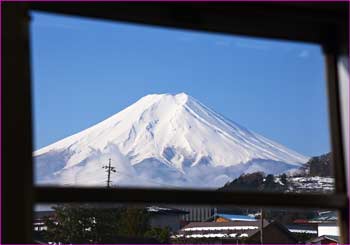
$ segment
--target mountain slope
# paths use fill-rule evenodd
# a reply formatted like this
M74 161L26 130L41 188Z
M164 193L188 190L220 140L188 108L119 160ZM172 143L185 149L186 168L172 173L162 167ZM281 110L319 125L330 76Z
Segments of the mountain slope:
M91 185L102 185L106 174L100 170L103 164L107 163L108 158L112 158L112 163L119 172L112 178L113 182L119 185L155 185L216 187L237 176L244 172L259 170L274 173L279 173L297 167L306 162L307 158L243 127L226 119L186 94L182 93L176 95L166 94L154 94L145 96L132 105L109 118L87 129L34 152L36 171L36 179L38 183L49 183Z

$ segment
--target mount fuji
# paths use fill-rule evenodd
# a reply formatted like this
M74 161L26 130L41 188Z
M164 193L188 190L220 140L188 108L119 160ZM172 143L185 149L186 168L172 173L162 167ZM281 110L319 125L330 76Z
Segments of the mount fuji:
M33 154L35 165L35 182L40 185L63 185L106 186L106 174L101 166L108 164L109 159L117 171L111 175L112 184L116 186L123 186L185 188L216 188L221 186L242 174L260 171L270 174L278 174L298 168L307 162L308 158L279 144L272 141L225 118L185 93L177 94L153 94L145 96L127 108L99 123L89 128L36 151Z

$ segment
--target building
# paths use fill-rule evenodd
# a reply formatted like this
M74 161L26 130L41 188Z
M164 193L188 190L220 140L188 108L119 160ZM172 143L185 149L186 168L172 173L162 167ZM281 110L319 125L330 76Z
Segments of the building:
M317 224L312 224L306 223L302 224L299 223L295 224L288 224L284 226L295 236L299 243L304 243L311 239L318 237L318 228Z
M55 214L53 210L49 210L45 211L35 211L34 213L33 226L33 230L38 232L46 230L47 228L44 223L45 218L47 217L51 217Z
M244 215L231 214L223 213L217 213L215 214L206 220L206 221L211 222L223 222L240 221L256 221L256 220L254 216Z
M305 243L309 244L338 244L339 242L339 236L332 236L322 235L324 236L317 237L310 240Z
M322 211L324 212L319 212L318 216L312 219L298 219L294 220L292 224L286 225L287 229L294 234L297 239L301 242L306 243L317 243L321 244L321 241L323 244L334 243L339 237L339 228L337 222L337 213L333 211ZM331 240L327 241L328 238L333 239L331 242Z
M183 210L172 208L155 206L151 206L146 208L146 209L150 215L150 220L149 220L151 227L165 228L167 227L169 228L171 232L175 232L179 230L181 228L182 222L182 217L187 214L188 214L188 212Z
M183 206L174 206L177 208L187 212L187 214L182 217L183 220L185 224L188 224L190 222L200 222L205 221L214 215L216 211L216 208L203 206L199 207Z
M339 228L337 224L337 222L329 222L325 223L318 223L318 235L321 236L325 235L328 236L339 236Z
M312 236L317 236L318 234L318 226L315 224L292 224L290 225L285 225L288 230L293 233L298 234L308 234Z
M325 211L318 214L320 215L308 222L310 223L317 224L318 230L318 236L320 237L325 235L326 236L339 236L339 228L337 222L337 213L334 211Z
M190 223L184 227L176 234L171 237L173 242L198 243L260 243L260 230L261 222L257 220L253 221L240 221L218 222L194 222ZM269 223L268 221L264 220L263 229L263 243L296 243L297 240L290 231L280 224L276 222Z

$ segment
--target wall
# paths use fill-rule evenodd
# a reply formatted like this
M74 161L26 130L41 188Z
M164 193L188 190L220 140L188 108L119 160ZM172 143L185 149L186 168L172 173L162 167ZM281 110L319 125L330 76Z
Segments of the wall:
M189 214L183 215L183 220L193 222L205 221L213 215L214 215L214 208L210 207L181 207L179 206L175 207L188 212L189 212Z
M318 227L318 236L327 235L339 236L339 227L335 224L319 224Z
M151 216L150 221L150 225L153 227L157 227L162 228L169 227L171 231L175 232L179 230L180 228L180 215L170 215L172 214L167 215L155 214Z
M280 228L276 223L272 223L264 228L263 231L263 243L266 244L272 244L277 243L284 244L282 243L289 244L293 244L297 242L297 241L293 234L291 233L286 229L285 230ZM260 244L260 231L253 235L249 238L248 238L247 242L250 243Z

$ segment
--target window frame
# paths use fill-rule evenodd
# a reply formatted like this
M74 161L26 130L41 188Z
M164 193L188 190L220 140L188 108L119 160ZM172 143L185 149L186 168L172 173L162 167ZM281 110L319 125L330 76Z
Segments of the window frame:
M1 2L2 14L2 37L1 46L3 57L1 66L2 72L2 162L1 168L2 202L2 243L32 243L32 212L34 203L73 202L113 202L197 204L205 204L305 208L330 208L339 210L338 222L340 227L342 243L349 243L349 206L341 122L337 60L340 54L348 54L348 33L349 3L319 3L317 7L309 3L164 3L77 3L53 3L26 2L19 3ZM29 14L30 10L35 10L119 21L205 31L316 43L322 46L325 57L332 153L336 185L335 193L327 195L317 194L221 192L215 191L187 190L143 189L120 188L116 189L90 188L36 187L33 182L32 153L32 135L30 49L29 37L30 19ZM255 27L258 22L259 28ZM22 150L20 155L18 149Z

